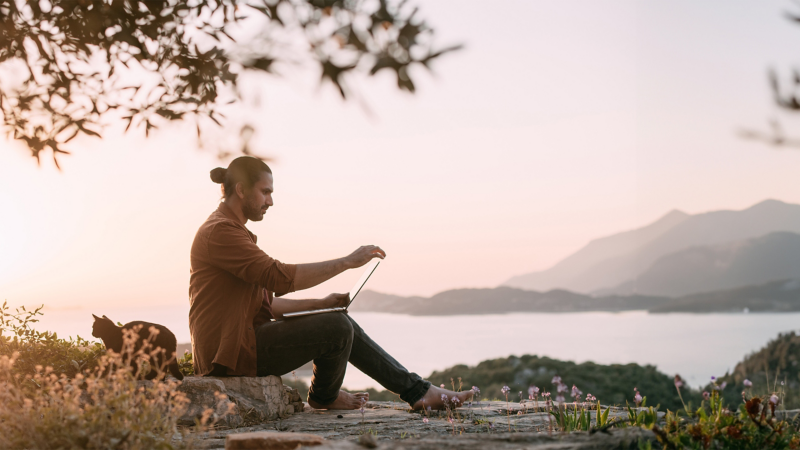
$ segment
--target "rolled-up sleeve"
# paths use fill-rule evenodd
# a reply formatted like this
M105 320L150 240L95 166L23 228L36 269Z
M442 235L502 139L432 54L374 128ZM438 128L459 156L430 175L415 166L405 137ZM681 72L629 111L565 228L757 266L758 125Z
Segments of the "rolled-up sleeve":
M285 264L267 255L250 237L245 229L241 228L230 222L222 222L215 225L208 238L208 257L211 264L249 283L256 284L281 295L294 291L294 282L296 271L296 264Z

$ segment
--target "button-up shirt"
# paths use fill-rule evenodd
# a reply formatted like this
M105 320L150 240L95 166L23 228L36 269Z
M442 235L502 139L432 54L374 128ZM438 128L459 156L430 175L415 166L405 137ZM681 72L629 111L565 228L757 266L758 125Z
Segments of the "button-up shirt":
M191 263L189 292L191 304L189 319L195 375L210 374L214 364L226 366L228 375L256 376L257 360L255 330L262 324L273 318L271 306L274 291L281 295L292 291L297 266L279 262L268 255L256 245L257 237L245 227L225 203L221 203L219 207L198 230L191 249L190 259Z

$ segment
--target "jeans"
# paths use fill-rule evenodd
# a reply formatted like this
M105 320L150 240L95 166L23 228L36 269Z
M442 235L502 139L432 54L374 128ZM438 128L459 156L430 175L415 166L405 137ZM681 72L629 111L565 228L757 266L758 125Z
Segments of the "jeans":
M313 360L313 376L309 390L308 399L327 406L337 399L344 377L348 361L387 389L400 395L401 399L412 405L424 396L431 384L415 373L411 373L373 341L347 313L333 312L293 318L265 323L256 330L257 352L257 376L282 375L290 372Z

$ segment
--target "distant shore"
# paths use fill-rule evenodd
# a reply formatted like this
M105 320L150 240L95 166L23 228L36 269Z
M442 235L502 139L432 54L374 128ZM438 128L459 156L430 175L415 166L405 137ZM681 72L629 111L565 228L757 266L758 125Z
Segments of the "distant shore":
M641 295L624 295L593 296L562 290L553 290L546 292L531 291L503 286L494 288L464 289L447 290L430 297L404 297L367 290L361 293L351 307L352 312L377 312L421 316L440 316L525 313L537 312L542 313L607 312L642 311L653 313L748 313L771 312L800 312L800 281L789 279L769 282L760 285L687 295L675 298L669 297Z

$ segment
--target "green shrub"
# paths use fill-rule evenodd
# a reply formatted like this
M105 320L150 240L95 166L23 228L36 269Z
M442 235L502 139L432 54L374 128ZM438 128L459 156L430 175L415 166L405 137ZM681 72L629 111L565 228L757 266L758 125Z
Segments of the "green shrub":
M185 376L194 376L194 370L192 352L186 351L183 356L179 357L176 355L178 366L181 373Z
M588 362L580 364L532 355L524 355L519 357L514 356L483 361L475 366L457 365L442 371L435 371L428 379L436 385L443 384L449 389L452 385L451 379L455 379L455 389L459 388L459 377L467 390L474 385L479 387L483 397L489 399L502 398L501 388L506 385L510 387L509 401L519 401L518 392L522 392L523 398L528 398L528 390L531 385L539 386L541 392L555 390L552 380L554 376L560 376L568 386L576 385L584 393L590 393L605 405L624 405L633 398L635 387L648 398L651 404L659 404L664 408L675 410L681 408L682 403L674 387L673 378L658 371L654 366L633 364L618 364L604 365ZM693 390L684 390L684 398L699 404L700 394Z
M36 371L36 366L51 367L56 374L64 374L70 378L86 370L91 370L96 367L99 359L105 352L104 346L100 343L88 341L80 337L65 339L59 338L56 333L46 331L40 332L33 329L32 324L38 322L37 316L42 316L42 306L33 310L26 310L24 306L16 310L16 313L11 313L5 301L0 310L0 355L10 356L17 353L13 370L15 374L26 375L33 375Z
M656 425L652 428L661 444L666 448L675 449L724 449L757 450L767 449L776 450L800 448L800 436L795 428L785 420L777 420L775 410L779 401L777 397L754 397L739 405L738 412L726 409L719 391L715 390L709 394L709 400L703 402L699 409L687 416L682 417L680 412L675 413L668 411L662 428Z
M54 333L36 332L30 328L41 308L34 311L17 311L17 315L9 314L4 303L0 338L0 448L72 448L133 450L192 448L191 428L178 427L178 420L185 414L189 402L186 395L176 389L181 383L176 380L137 382L141 374L149 372L150 344L147 340L138 352L133 352L138 336L134 330L125 330L122 355L112 351L104 352L84 340L60 340ZM207 408L194 431L203 430L218 417L231 412L233 405L223 393L218 402L218 412ZM139 361L132 367L127 361ZM155 368L162 373L165 368Z
M723 392L723 396L736 398L744 390L754 395L770 395L775 392L779 393L782 406L788 409L795 409L800 408L800 337L794 332L780 334L759 350L747 356L737 364L731 373L719 378L720 382L724 381L728 384ZM749 380L753 384L747 387L745 380Z

